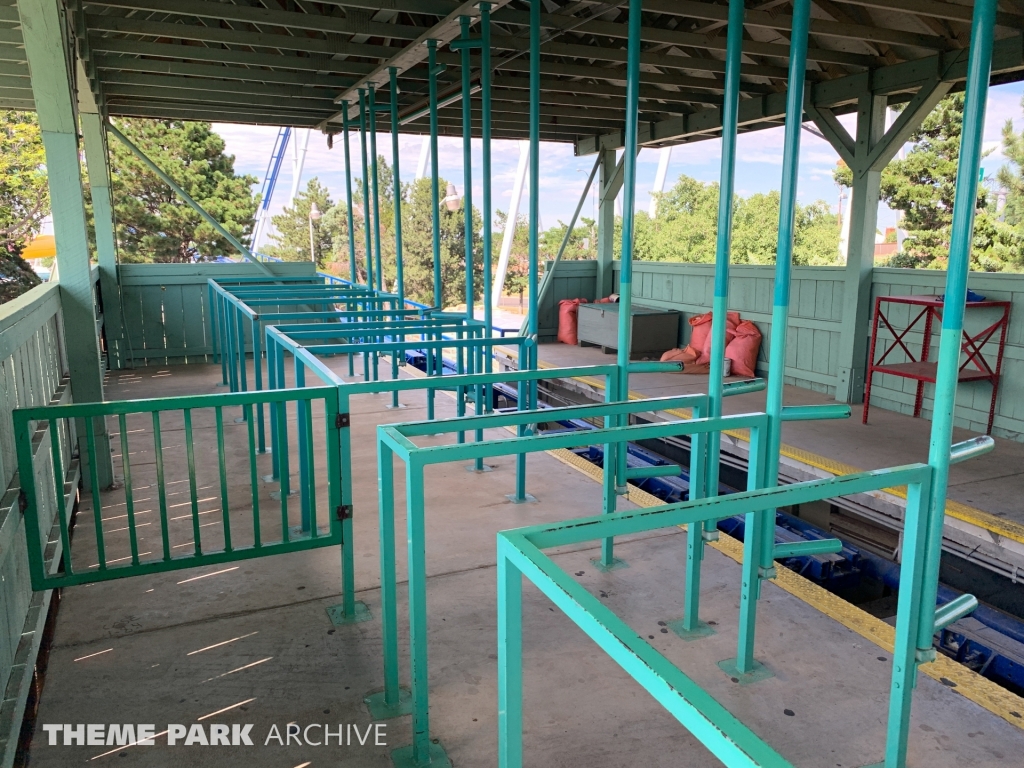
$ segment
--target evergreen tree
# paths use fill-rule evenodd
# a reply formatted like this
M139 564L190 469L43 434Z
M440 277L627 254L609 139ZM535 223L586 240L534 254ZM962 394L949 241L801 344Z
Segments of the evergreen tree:
M39 232L43 218L49 213L49 192L45 167L45 153L38 124L34 113L0 109L0 303L10 300L40 283L40 279L20 254L29 241Z
M111 185L120 261L125 262L186 262L212 260L223 255L237 257L234 247L145 165L120 141L110 141ZM240 176L235 173L233 156L224 154L225 141L205 122L135 119L118 119L117 127L233 236L245 242L252 230L257 201L250 187L258 181L254 176Z
M701 263L711 263L715 260L719 189L718 183L705 183L682 174L670 191L659 196L658 215L653 219L644 211L637 212L635 222L634 258L644 260ZM738 264L774 264L776 260L779 214L781 197L778 191L742 197L735 196L733 209L732 262ZM838 218L823 200L806 205L796 205L793 261L798 265L832 265L838 261L839 227ZM615 242L616 256L621 252L621 228L617 221Z
M886 266L946 269L952 232L953 207L956 191L956 181L963 123L964 95L957 94L943 99L910 137L913 147L903 159L890 162L882 173L880 198L892 209L904 212L900 227L908 233L903 244L903 252L891 258ZM1021 262L1019 236L1015 244L1011 228L996 220L989 210L990 190L980 184L976 204L974 235L971 256L971 269L1001 272ZM852 171L842 164L834 174L837 182L848 187L852 186Z
M1012 262L1016 270L1020 270L1024 265L1024 130L1019 134L1014 131L1012 120L1007 120L1002 131L1002 152L1009 162L998 171L996 179L1005 198L1002 210L996 210L995 199L989 211L1000 227L1001 245L1007 246L1007 261ZM1021 103L1024 111L1024 98Z
M316 176L308 181L305 189L297 193L291 205L285 207L281 213L270 218L275 230L270 236L270 243L261 250L268 255L286 261L310 262L310 212L314 201L321 213L321 218L313 223L313 242L316 249L317 264L321 266L333 252L333 240L334 230L337 226L335 206L329 195L327 188L320 183Z
M465 302L465 214L462 208L450 212L444 203L438 208L440 240L442 298L438 302L433 295L433 251L432 247L434 210L430 178L420 178L404 188L405 196L403 204L403 263L405 292L407 297L432 306L450 307ZM477 305L482 302L483 278L483 254L481 238L482 219L475 207L473 213L474 251L474 292ZM389 262L385 262L385 279L394 267L393 248ZM439 189L446 190L447 181L439 178ZM384 216L382 209L381 218L383 224Z

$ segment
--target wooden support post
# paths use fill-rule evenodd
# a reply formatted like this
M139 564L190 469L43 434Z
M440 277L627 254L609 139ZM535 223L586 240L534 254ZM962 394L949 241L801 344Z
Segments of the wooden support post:
M863 399L869 328L872 272L874 267L874 248L881 175L883 169L938 102L948 93L952 85L936 75L925 83L889 129L885 130L886 97L866 90L858 99L856 140L852 137L829 110L805 103L805 111L854 174L850 210L850 231L844 280L843 320L837 371L836 401L859 404Z
M100 282L108 363L113 370L125 368L129 355L122 319L120 287L117 272L116 240L110 184L107 143L102 119L97 106L88 88L81 88L79 94L79 111L92 201L97 260L99 265ZM85 83L84 72L79 63L79 81Z
M103 401L103 384L99 346L96 330L96 316L79 154L76 106L73 96L72 72L67 65L68 42L65 38L61 4L56 0L26 0L18 5L26 57L28 61L35 104L45 149L56 245L61 299L73 399L77 402ZM108 437L103 419L98 417L93 426L96 449L95 471L83 464L82 477L91 491L91 478L95 476L101 488L113 483L113 470ZM86 462L93 461L85 444L86 428L79 429L81 455Z
M599 192L599 204L597 226L597 276L595 290L595 298L602 298L612 293L613 283L613 275L612 264L614 257L615 200L621 185L612 183L616 173L616 153L614 149L600 149Z

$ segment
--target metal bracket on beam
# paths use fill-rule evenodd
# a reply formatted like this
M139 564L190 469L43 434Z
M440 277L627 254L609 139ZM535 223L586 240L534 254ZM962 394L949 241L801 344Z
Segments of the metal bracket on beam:
M680 466L673 464L662 465L627 468L626 473L627 480L648 478L677 476L681 474L682 470Z
M823 539L783 543L775 545L773 559L785 559L793 557L809 556L821 554L834 554L842 551L843 545L839 538Z
M937 632L975 611L978 606L978 600L974 595L964 594L936 609L934 619L934 631Z

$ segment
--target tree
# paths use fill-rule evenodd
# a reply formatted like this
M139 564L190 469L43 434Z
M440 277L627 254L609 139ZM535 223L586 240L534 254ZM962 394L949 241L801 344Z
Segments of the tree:
M281 213L270 218L275 230L269 237L273 244L262 249L267 255L287 261L311 262L310 245L310 212L314 201L322 214L319 221L313 222L313 239L318 265L322 265L333 252L333 234L337 225L335 208L340 206L335 206L329 195L327 188L320 183L316 176L307 181L306 188L298 193L290 206L286 206Z
M501 290L508 295L514 295L518 294L520 307L522 310L524 295L529 287L529 221L527 216L522 214L517 217L506 271L505 280ZM508 224L507 213L499 210L496 213L496 229L503 233ZM500 238L496 240L495 246L500 250ZM493 260L496 265L500 251Z
M597 259L596 221L582 217L581 223L574 227L564 250L562 258L566 260ZM555 259L569 226L559 220L557 226L550 227L540 235L539 250L542 259Z
M903 252L890 259L887 266L945 269L948 261L963 120L964 94L957 94L943 99L927 117L909 139L914 145L904 159L891 162L882 172L880 197L891 209L904 212L901 225L907 234L903 244ZM1021 261L1019 244L1015 245L1011 228L996 220L989 210L989 190L981 184L976 202L974 234L971 253L971 269L987 271L1002 271ZM833 174L837 182L848 187L852 186L852 171L842 164Z
M465 302L465 215L463 207L451 212L444 203L438 208L440 240L442 297L439 302L433 295L433 221L434 211L430 178L421 178L403 188L403 264L406 295L422 303L447 307ZM474 276L474 293L478 304L481 298L483 285L483 254L481 237L482 219L475 207L472 215ZM393 268L394 258L392 250L391 261L385 263L385 278ZM447 189L447 180L439 179L438 183L441 190ZM384 217L382 208L381 217L383 223Z
M40 279L20 254L28 242L39 232L42 221L49 211L49 194L45 164L45 153L35 113L0 110L0 303L8 301L40 283Z
M151 171L122 142L112 141L110 145L111 159L111 187L121 262L187 262L212 260L222 255L237 255L229 242ZM164 120L118 119L117 127L233 236L245 242L252 229L257 202L251 188L258 180L253 175L238 176L234 170L234 156L224 154L225 141L213 131L209 123Z
M658 215L654 220L644 211L636 212L635 223L634 258L643 260L706 263L714 262L716 250L719 184L707 183L682 175L672 189L659 196ZM735 264L775 264L777 252L778 224L781 197L778 191L734 198L731 258ZM798 265L834 265L838 258L839 230L838 218L823 200L805 206L796 204L793 262ZM621 230L618 224L615 245L617 256L621 250Z
M989 211L993 220L1000 225L1003 244L1009 244L1008 261L1012 261L1016 269L1020 269L1024 260L1024 130L1019 134L1014 131L1012 120L1007 119L1002 131L1002 152L1009 162L997 172L997 181L1005 197L1002 211L995 209L998 205L995 199ZM1024 98L1020 104L1024 111Z

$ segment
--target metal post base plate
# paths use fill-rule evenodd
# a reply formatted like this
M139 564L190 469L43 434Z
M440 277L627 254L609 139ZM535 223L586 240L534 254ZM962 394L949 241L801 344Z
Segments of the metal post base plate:
M397 704L390 705L386 703L383 690L374 692L365 696L363 700L369 710L371 717L375 720L386 720L410 714L413 709L411 692L407 687L399 686L399 700Z
M754 661L752 671L746 673L742 673L737 670L735 658L731 658L718 662L718 666L729 676L736 682L742 685L750 684L774 677L774 673L765 666L759 662Z
M590 561L592 565L602 572L607 572L630 567L627 562L618 558L613 557L611 564L604 564L600 558L592 558Z
M344 609L343 604L334 605L327 608L326 612L332 624L336 626L359 623L372 620L372 613L366 604L361 601L355 601L354 616L346 616Z
M466 471L471 472L483 473L490 472L494 470L493 466L484 464L483 467L478 469L475 464L470 464L465 467Z
M441 744L431 742L429 751L430 763L417 763L414 758L412 745L391 751L391 758L394 768L423 768L427 766L431 768L451 768L452 764Z
M507 494L506 497L508 500L515 504L530 503L538 503L538 499L531 494L525 494L524 498L520 499L514 494Z
M269 494L271 499L278 501L281 499L281 491L274 491ZM289 497L296 496L299 492L296 490L290 490L288 494Z
M691 641L711 636L716 634L716 630L704 621L698 621L697 626L689 630L684 627L683 619L679 619L667 623L667 627L674 633L682 639L686 641Z

